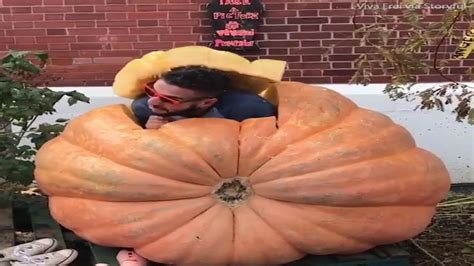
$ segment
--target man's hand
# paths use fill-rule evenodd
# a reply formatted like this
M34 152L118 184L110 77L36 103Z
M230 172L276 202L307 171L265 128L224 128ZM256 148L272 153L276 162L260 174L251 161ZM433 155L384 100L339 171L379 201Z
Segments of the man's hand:
M158 129L162 126L170 121L160 116L159 116L154 115L150 116L145 126L146 129Z

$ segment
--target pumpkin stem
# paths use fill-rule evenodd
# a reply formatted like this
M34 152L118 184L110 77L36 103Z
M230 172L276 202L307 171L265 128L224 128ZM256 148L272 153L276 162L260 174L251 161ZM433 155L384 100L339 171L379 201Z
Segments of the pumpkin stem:
M248 199L253 193L250 183L247 178L241 177L233 177L224 180L217 185L213 191L212 194L217 200L224 203L230 207L236 207Z

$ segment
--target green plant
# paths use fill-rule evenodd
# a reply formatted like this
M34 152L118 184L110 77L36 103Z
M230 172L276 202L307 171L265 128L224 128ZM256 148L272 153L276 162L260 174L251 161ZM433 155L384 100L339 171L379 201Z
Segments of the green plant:
M417 0L403 0L398 4L405 7L401 16L390 15L390 8L383 8L385 5L372 5L373 8L363 10L363 14L370 13L375 16L376 22L368 25L359 23L358 20L361 10L356 10L352 20L356 36L361 38L361 43L373 49L374 53L362 53L354 63L357 70L353 76L350 83L369 84L374 73L381 70L385 76L392 76L384 91L393 100L403 99L420 102L416 108L445 110L445 105L455 104L454 112L458 121L465 121L474 125L474 109L471 102L474 95L474 88L465 83L454 80L447 74L453 74L450 70L449 64L461 59L447 58L445 57L454 57L454 51L447 52L449 45L457 45L470 29L466 28L460 30L455 27L463 21L468 22L473 20L474 12L474 0L460 0L450 5L451 9L447 10L440 22L434 23L425 20L427 12L432 6ZM420 82L416 77L421 74L438 74L448 83L436 85L420 91L415 90L413 86ZM466 67L465 77L470 81L474 80L474 67ZM396 35L399 30L404 30L405 35ZM356 6L365 7L357 0Z
M33 179L34 162L33 158L39 148L47 141L59 135L64 128L67 120L59 119L53 124L42 124L37 127L32 125L39 116L56 113L54 105L64 97L68 98L69 105L73 105L79 101L89 103L89 98L76 91L65 92L61 91L54 91L46 87L49 80L57 78L45 75L46 64L48 59L48 53L37 53L25 51L11 51L0 60L0 177L8 181L29 184ZM22 144L24 139L30 140L29 144Z

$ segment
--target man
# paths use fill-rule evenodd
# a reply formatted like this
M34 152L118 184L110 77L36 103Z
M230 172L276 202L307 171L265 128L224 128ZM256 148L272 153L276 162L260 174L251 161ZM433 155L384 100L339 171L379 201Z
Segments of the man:
M132 109L141 126L148 129L157 129L167 123L182 119L198 117L211 117L232 119L238 121L242 121L248 118L253 118L271 116L276 115L276 108L266 100L258 95L252 93L232 89L230 83L230 79L225 73L221 71L200 66L187 66L173 69L165 74L158 80L152 84L148 84L144 89L146 95L133 101L132 105Z

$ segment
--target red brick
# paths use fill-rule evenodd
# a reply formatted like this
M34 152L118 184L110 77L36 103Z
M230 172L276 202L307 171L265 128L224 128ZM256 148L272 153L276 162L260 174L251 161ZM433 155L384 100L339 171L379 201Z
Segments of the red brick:
M159 12L160 11L195 11L193 12L199 11L199 6L195 4L162 4L157 6Z
M43 4L44 6L53 5L62 5L64 4L64 0L43 0Z
M141 54L141 52L136 50L123 50L121 51L102 51L100 52L100 56L109 57L130 57L135 58L140 56Z
M299 16L311 16L309 17L313 16L314 17L318 15L318 10L299 10L298 13Z
M206 26L211 25L211 20L209 19L201 19L200 21L200 25L202 26Z
M172 27L171 30L171 34L191 34L192 32L192 27Z
M321 62L322 60L322 56L320 55L303 55L302 58L302 62Z
M133 5L106 5L108 6L100 5L95 5L94 7L96 12L135 12L135 6Z
M208 27L192 27L192 32L195 33L205 33L203 34L211 33L213 30L210 26Z
M123 4L123 5L127 4L126 1L127 0L106 0L106 5L111 4Z
M330 67L330 63L327 63L315 62L313 63L288 63L289 69L329 69Z
M317 32L315 33L290 33L290 39L329 39L331 36L331 34L326 32L327 33L321 32Z
M352 61L358 58L360 56L356 55L329 55L329 60L332 61Z
M199 41L200 39L200 35L188 35L190 34L182 35L177 35L179 34L173 35L167 35L163 34L159 36L160 41Z
M112 43L112 49L115 50L129 50L133 49L133 44L131 43Z
M45 14L45 19L46 21L57 20L64 20L65 16L65 14ZM57 25L57 22L56 23Z
M282 25L286 24L286 20L283 18L265 18L264 21L265 21L264 25L268 25L277 24Z
M354 32L331 32L333 40L334 39L347 39L360 38L358 37L354 37ZM359 37L362 38L362 36Z
M331 3L331 8L334 9L349 9L353 8L352 4L350 3Z
M47 35L67 35L67 33L65 29L47 29Z
M121 27L122 28L108 28L107 31L108 29L108 34L120 34L125 35L130 33L129 28L125 28Z
M190 12L168 12L168 18L173 19L189 19L190 17Z
M38 22L34 22L35 28L57 29L71 28L75 26L74 22L70 21L62 21L59 23L55 21L40 21Z
M11 14L11 8L5 7L0 7L0 14Z
M13 28L16 29L22 28L26 28L30 29L33 28L33 22L28 22L24 21L26 22L14 22L13 24Z
M73 10L74 9L70 6L46 6L42 7L33 7L33 13L59 13L72 12Z
M78 29L74 28L76 29L68 29L69 36L70 35L98 35L107 34L107 29L101 28L96 28L90 29L86 28L82 29Z
M322 70L316 69L312 70L305 70L301 71L303 72L303 76L322 76Z
M371 77L370 78L370 82L373 83L390 83L391 81L391 76L373 76Z
M138 12L147 11L157 11L157 6L155 5L137 5L136 7L136 11Z
M3 0L2 4L4 5L2 6L33 6L42 5L42 0L20 0L22 1L16 0Z
M7 44L11 44L15 43L15 38L13 37L0 37L0 43Z
M286 48L278 48L274 49L268 49L268 54L271 55L287 55L288 53L288 49Z
M97 58L93 58L93 62L97 64L124 64L132 59L131 57L99 57Z
M300 62L301 60L301 56L290 56L276 55L272 55L270 56L260 56L261 59L273 59L280 60L288 62Z
M266 3L265 5L265 9L266 11L275 10L286 10L285 5L286 4L278 4Z
M201 41L210 42L214 40L215 38L211 35L201 35ZM209 44L204 45L206 46Z
M359 16L355 18L355 22L358 23L375 23L376 19L376 17L374 16ZM351 20L352 22L352 17Z
M297 15L297 11L295 10L277 10L273 11L272 10L265 12L265 17L268 18L279 18L292 17L296 17Z
M66 20L105 20L105 14L103 13L96 13L92 14L66 14Z
M63 0L65 1L65 5L104 5L105 3L105 1L103 0Z
M168 2L168 0L128 0L128 3L131 4L167 4Z
M99 43L72 43L71 45L71 49L74 50L101 50L103 49L103 45Z
M336 70L324 70L324 76L352 76L355 72L355 70L349 69L338 69Z
M352 68L352 63L347 63L333 62L332 64L331 62L332 68L336 68L336 69L340 68L349 69L347 68Z
M315 54L322 54L326 52L328 50L325 48L290 48L289 50L289 54L294 55L298 55Z
M356 39L354 40L322 40L322 45L325 46L337 45L338 46L360 46L360 40Z
M23 43L27 44L31 44L36 43L36 41L35 37L31 36L26 36L24 37L15 37L15 43L21 44Z
M299 70L287 70L286 72L285 70L284 77L301 77L301 71Z
M319 40L302 40L301 43L301 47L321 47L321 41Z
M288 24L313 24L328 23L329 21L330 20L326 17L303 17L299 18L287 18Z
M133 34L169 34L169 28L167 27L141 27L139 28L130 28L130 33Z
M462 65L465 66L474 66L474 59L466 59L462 60ZM459 63L459 60L454 61L457 63Z
M92 58L73 58L73 60L72 64L76 65L77 64L92 64Z
M270 40L285 40L289 39L288 34L286 33L268 33L267 35L267 39Z
M333 48L333 53L336 54L353 54L353 48L355 47L339 47L337 46Z
M260 32L294 32L298 31L298 26L294 25L290 26L271 26L263 25L265 26L261 26L259 29Z
M259 42L259 44L260 47L299 47L299 41L263 41Z
M50 53L50 57L63 58L70 58L79 57L79 52L77 51L51 51Z
M9 36L39 36L46 35L46 30L44 29L17 29L13 30L7 30L6 33Z
M198 19L203 18L209 18L209 15L205 12L191 12L190 14L190 18L200 18Z
M131 12L133 13L128 13L128 18L131 19L141 19L139 20L150 19L155 20L159 19L168 18L168 12Z
M127 14L125 13L107 13L106 15L106 19L109 20L126 20L127 18ZM136 22L135 20L135 24L136 26Z
M330 4L328 3L291 3L287 4L287 9L292 10L298 10L317 9L315 10L324 9L328 9L330 8Z
M304 32L311 31L320 31L320 29L321 25L301 25L300 27L300 31Z
M4 21L40 21L44 19L44 15L42 14L16 14L14 15L3 15Z
M308 84L318 84L327 83L331 83L331 79L328 77L295 77L290 79L292 80L290 81L302 82Z
M156 35L139 35L141 36L137 36L139 37L139 41L142 42L154 42L158 41L158 36Z
M449 68L450 75L451 74L466 74L466 71L470 68Z
M74 24L76 28L95 28L96 26L96 21L74 21Z
M18 14L31 14L32 12L32 8L30 7L12 7L11 10L12 11L7 13ZM4 14L8 14L6 13L1 13Z
M148 43L134 43L133 46L134 49L152 49L156 50L163 49L169 49L173 47L173 43L171 42L150 42Z
M137 21L135 20L126 20L128 21L120 20L115 21L111 20L106 20L108 21L97 21L97 27L136 27L137 25Z
M49 51L58 50L70 50L70 44L48 44L48 49Z
M336 84L340 83L347 84L352 78L352 76L334 76L332 77L331 78L331 83L335 83Z
M354 11L351 9L343 9L339 10L318 10L318 15L323 17L330 16L347 16L351 17L354 15Z
M59 58L61 59L56 58L52 58L51 60L51 64L54 65L71 65L72 63L72 59L68 58Z
M36 37L37 43L72 43L76 41L76 37L72 36L62 36L58 37L54 36L47 36L43 37Z
M353 18L347 17L330 17L330 23L351 23L352 19Z
M167 20L159 20L159 25L162 26L199 26L200 24L199 20L174 20L171 19ZM205 24L206 26L210 24Z
M93 13L94 11L94 6L74 6L73 9L75 13Z
M47 45L35 44L7 44L8 49L16 50L20 50L39 51L43 51L48 49L48 47Z
M158 21L156 20L138 20L138 26L156 26L158 25Z

